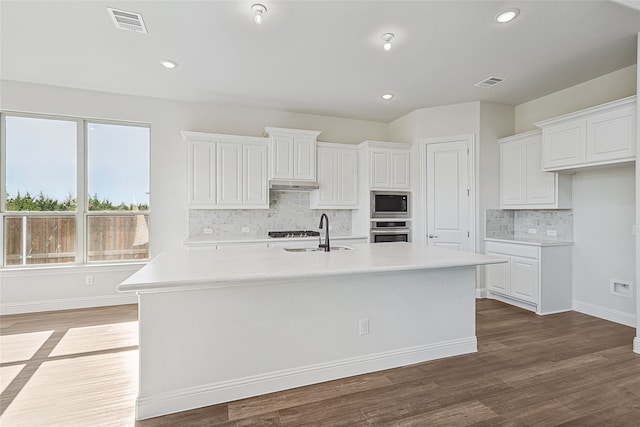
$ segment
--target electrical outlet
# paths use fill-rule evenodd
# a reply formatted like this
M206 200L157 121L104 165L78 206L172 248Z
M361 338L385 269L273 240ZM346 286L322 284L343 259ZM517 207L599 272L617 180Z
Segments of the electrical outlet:
M530 228L529 230L528 228L528 234L535 234L537 233L537 229Z
M89 286L93 285L94 282L93 277L92 275L86 275L85 278L85 285Z
M213 229L211 228L204 228L203 231L204 234L211 234L213 233Z
M249 233L250 231L250 227L242 227L241 231L243 232L241 233Z
M550 229L548 230L547 231L547 236L551 236L553 237L557 236L557 231L555 230Z
M363 319L359 321L359 335L368 335L369 333L369 319Z

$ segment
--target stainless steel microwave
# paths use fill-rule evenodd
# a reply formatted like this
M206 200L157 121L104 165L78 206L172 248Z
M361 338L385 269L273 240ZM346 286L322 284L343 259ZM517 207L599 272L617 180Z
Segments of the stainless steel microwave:
M371 218L410 218L410 192L380 191L371 191Z

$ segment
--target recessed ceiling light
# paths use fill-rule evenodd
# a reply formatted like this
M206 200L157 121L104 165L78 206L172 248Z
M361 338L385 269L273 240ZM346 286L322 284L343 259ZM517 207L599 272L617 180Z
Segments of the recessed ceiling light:
M519 14L520 13L519 9L515 8L509 8L499 13L494 17L494 21L498 22L499 23L506 23L511 21L516 18Z
M162 66L168 69L173 69L177 67L179 65L175 62L170 60L161 60L160 62Z
M387 93L380 96L385 100L389 100L393 98L394 96L395 95L391 93Z

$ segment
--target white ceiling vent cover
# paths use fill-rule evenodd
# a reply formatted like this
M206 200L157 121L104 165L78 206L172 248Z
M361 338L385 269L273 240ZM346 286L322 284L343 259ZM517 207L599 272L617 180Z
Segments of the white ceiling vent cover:
M489 88L494 86L506 80L505 78L495 77L496 76L492 76L488 78L487 78L482 81L475 84L474 85L474 86L482 88Z
M147 30L145 25L141 14L111 8L107 8L112 19L116 27L124 30L147 34Z

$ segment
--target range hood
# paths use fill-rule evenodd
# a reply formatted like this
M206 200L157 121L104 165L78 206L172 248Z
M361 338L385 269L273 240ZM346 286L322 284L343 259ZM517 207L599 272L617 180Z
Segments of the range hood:
M269 183L269 190L286 191L310 191L319 189L319 184L316 182L298 181L276 180L270 180Z

